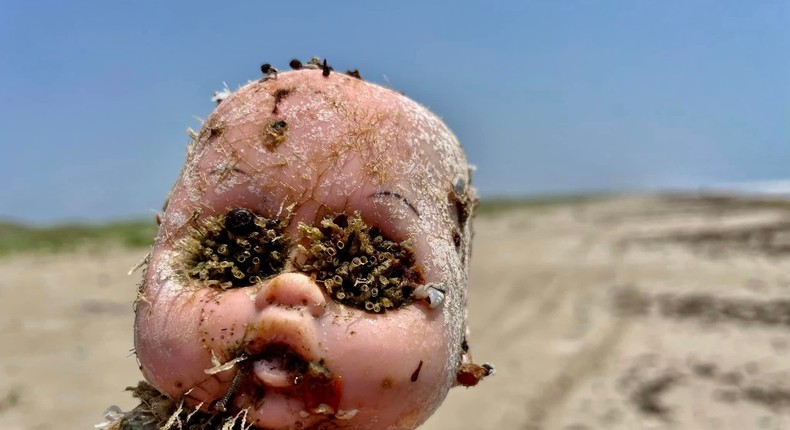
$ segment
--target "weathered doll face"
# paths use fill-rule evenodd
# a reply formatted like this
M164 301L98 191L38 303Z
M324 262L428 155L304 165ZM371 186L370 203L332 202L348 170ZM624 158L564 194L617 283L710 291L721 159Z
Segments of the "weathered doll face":
M443 400L465 359L465 301L470 234L469 218L473 200L466 160L454 136L438 118L403 95L343 74L322 75L320 70L300 70L246 85L219 105L190 147L187 161L168 201L136 310L136 349L145 377L161 391L205 411L247 412L247 421L266 429L346 428L365 429L412 429L425 420Z

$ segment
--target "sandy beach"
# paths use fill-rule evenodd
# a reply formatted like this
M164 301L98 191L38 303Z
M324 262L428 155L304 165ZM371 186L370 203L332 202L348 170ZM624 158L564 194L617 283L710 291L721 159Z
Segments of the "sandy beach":
M790 204L722 198L635 196L528 206L479 216L476 220L470 288L470 345L477 361L495 363L497 374L473 389L454 388L443 406L422 428L428 430L451 429L790 429ZM0 393L0 430L89 429L102 420L103 409L114 403L126 411L136 404L124 389L141 379L132 349L132 304L140 273L127 277L127 272L147 251L112 246L57 254L23 254L0 258Z

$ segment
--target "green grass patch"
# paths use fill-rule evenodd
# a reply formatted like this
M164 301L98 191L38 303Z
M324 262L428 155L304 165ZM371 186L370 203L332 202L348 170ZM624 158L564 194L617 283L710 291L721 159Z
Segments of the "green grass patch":
M548 209L556 206L580 204L600 200L605 196L602 194L562 194L558 195L552 195L528 197L504 197L482 198L479 206L476 211L476 215L488 215L516 209Z
M87 247L115 244L132 248L146 247L152 245L158 228L153 221L134 220L114 222L103 224L89 224L73 223L42 227L10 222L0 222L0 256L16 253L37 251L54 252L70 251L82 247Z
M20 223L0 221L0 256L26 252L62 252L87 247L98 247L110 245L118 245L131 248L139 248L151 246L155 238L158 228L155 222L146 220L132 220L130 221L119 221L102 224L76 223L68 223L51 226L33 226ZM485 216L516 209L548 209L555 206L584 203L601 199L602 195L588 194L569 194L534 197L494 198L482 199L476 215Z

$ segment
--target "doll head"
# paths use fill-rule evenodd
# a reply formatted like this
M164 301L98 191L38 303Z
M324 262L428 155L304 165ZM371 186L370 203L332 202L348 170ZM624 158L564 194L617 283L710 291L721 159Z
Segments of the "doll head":
M399 93L323 67L273 74L248 84L220 102L189 147L186 163L169 197L136 308L135 345L143 373L152 385L172 398L183 398L188 406L210 412L244 412L248 422L266 429L347 428L370 429L412 429L428 418L454 384L473 385L487 369L471 364L465 340L466 287L471 235L470 216L476 200L465 157L454 135L434 114Z

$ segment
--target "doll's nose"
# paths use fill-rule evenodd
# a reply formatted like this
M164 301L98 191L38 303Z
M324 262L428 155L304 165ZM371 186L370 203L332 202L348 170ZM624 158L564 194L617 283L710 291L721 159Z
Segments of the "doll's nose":
M309 277L303 274L297 273L285 273L279 275L263 285L257 294L255 301L256 305L259 309L274 305L285 306L306 307L315 318L319 317L323 315L326 307L326 300L320 287Z

